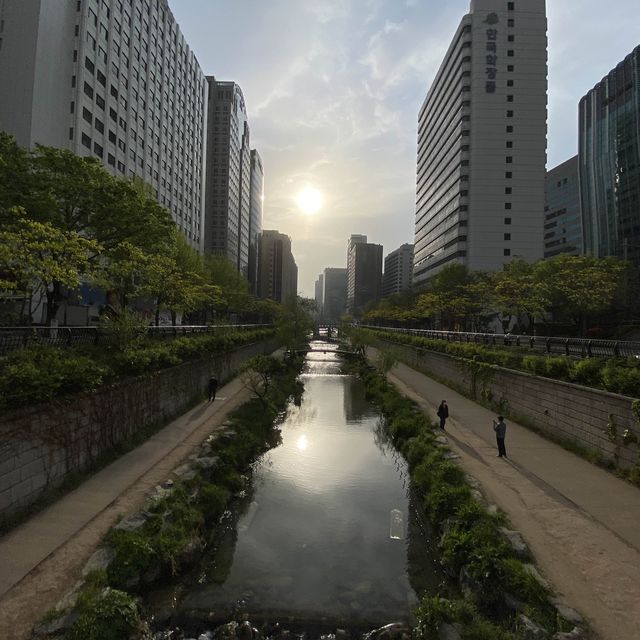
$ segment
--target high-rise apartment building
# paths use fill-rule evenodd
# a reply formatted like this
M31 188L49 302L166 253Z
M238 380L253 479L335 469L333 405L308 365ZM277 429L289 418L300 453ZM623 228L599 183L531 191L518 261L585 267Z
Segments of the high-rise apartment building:
M70 150L78 155L97 157L109 172L117 176L142 178L149 185L193 246L202 250L204 197L204 139L207 84L197 60L187 44L165 0L27 0L0 2L0 129L12 134L21 146L32 149L36 143Z
M251 198L251 161L250 134L245 103L241 88L234 82L219 81L208 75L207 80L209 87L207 117L207 162L204 247L206 251L225 256L235 265L239 272L248 277L249 267L249 237Z
M250 180L250 193L249 240L248 277L251 287L252 293L257 294L258 272L258 258L260 235L262 230L264 195L264 172L261 158L257 150L251 150Z
M550 258L563 253L579 256L582 252L582 228L578 166L578 157L575 156L547 172L545 187L544 258Z
M346 312L347 300L347 268L325 268L324 273L323 312L323 319L327 322L338 323Z
M413 261L413 255L414 247L410 244L403 244L397 249L389 254L384 261L384 270L382 292L382 297L387 297L391 295L400 293L411 289L412 283Z
M259 265L259 297L268 298L280 303L297 294L297 282L298 270L292 252L291 239L286 235L274 230L263 230L260 240Z
M347 312L353 315L359 315L368 304L375 303L382 296L382 267L383 249L382 245L367 243L365 236L356 237L352 236L349 242L349 248L347 272Z
M316 312L319 317L322 317L323 309L324 282L324 275L321 273L315 283L314 292L314 296L316 307Z
M611 256L626 257L640 265L640 45L580 100L579 108L579 164L584 245L585 252L598 256Z
M543 222L546 149L547 50L545 0L472 0L469 14L463 17L419 113L414 272L414 287L421 288L444 267L451 264L462 264L473 270L495 271L516 255L530 262L543 257Z

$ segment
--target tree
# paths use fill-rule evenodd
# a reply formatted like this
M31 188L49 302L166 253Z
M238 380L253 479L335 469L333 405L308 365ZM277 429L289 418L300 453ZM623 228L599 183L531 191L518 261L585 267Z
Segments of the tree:
M538 262L534 267L534 278L540 291L549 301L551 308L557 313L566 313L581 328L583 335L586 334L588 316L607 310L612 304L619 289L621 280L628 267L627 263L613 257L599 258L590 255L580 256L571 256L567 254L562 254L553 258Z
M243 368L242 380L246 388L250 390L261 403L266 411L269 407L269 402L268 397L272 387L274 378L283 370L283 364L271 356L259 355L248 361Z
M219 288L222 294L214 306L216 310L225 313L246 311L251 303L251 297L249 291L249 283L237 270L236 266L224 256L208 254L204 257L206 280Z
M277 336L282 344L289 350L294 349L307 341L308 335L314 328L313 313L315 306L315 302L308 299L292 296L284 302L281 308L280 313L276 321L276 326Z
M535 266L519 258L516 258L504 265L503 270L492 274L490 283L492 291L491 300L492 306L498 311L510 317L516 316L519 325L522 316L526 316L531 327L534 323L536 316L542 315L549 305L549 300L540 284L535 276Z
M175 225L168 211L157 202L144 183L116 178L110 175L96 158L82 158L67 150L38 146L31 159L31 171L33 175L34 191L26 207L29 217L48 222L62 229L71 230L98 241L107 250L113 249L124 241L149 251L157 251L160 245L170 244L172 231Z
M19 291L32 294L40 292L46 296L47 324L56 318L61 299L69 294L62 290L75 291L80 286L82 279L91 275L92 271L90 256L99 253L101 247L96 241L87 239L72 231L61 230L48 223L41 223L22 217L24 211L14 210L15 219L0 231L0 271L3 275L0 280L0 288L9 291Z

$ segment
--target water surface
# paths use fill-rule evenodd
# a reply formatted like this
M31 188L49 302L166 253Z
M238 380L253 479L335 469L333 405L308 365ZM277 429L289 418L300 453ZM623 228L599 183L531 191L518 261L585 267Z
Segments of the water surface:
M186 584L176 606L190 617L223 620L239 610L247 612L252 620L273 619L367 626L398 620L410 621L417 589L436 587L439 579L431 564L429 545L410 505L407 466L387 440L379 414L366 400L362 382L351 376L340 375L340 358L334 354L309 353L303 379L305 390L300 406L291 405L281 427L282 443L262 456L253 466L253 489L244 502L237 519L202 564L191 584ZM327 343L315 342L311 346L324 349L337 348ZM410 553L413 567L407 566Z

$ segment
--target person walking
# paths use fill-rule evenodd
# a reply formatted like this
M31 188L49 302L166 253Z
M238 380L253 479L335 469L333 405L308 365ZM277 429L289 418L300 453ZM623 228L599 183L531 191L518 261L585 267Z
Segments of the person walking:
M444 399L439 406L437 412L437 414L440 419L440 428L444 430L445 428L445 423L449 415L449 412L447 403Z
M217 389L218 385L218 379L213 376L212 376L209 381L209 402L214 401L215 399Z
M493 428L496 434L496 437L498 449L498 457L507 457L506 452L505 446L506 426L503 416L498 416L497 420L493 419Z

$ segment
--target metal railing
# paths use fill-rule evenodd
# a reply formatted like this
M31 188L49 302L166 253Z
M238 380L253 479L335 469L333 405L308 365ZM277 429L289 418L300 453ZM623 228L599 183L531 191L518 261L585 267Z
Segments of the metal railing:
M358 325L363 328L416 336L425 338L457 343L468 343L513 348L526 349L539 353L571 356L580 358L593 357L640 357L640 341L627 341L522 335L439 331L429 330L407 329L369 325Z
M44 345L60 347L73 347L85 345L99 345L108 346L117 342L117 338L114 334L99 327L55 327L28 326L26 327L0 327L0 355L5 355L14 350L34 345ZM195 325L173 326L150 326L145 329L148 338L155 340L168 340L185 336L212 334L226 330L245 331L271 327L269 324L237 324L233 325Z

